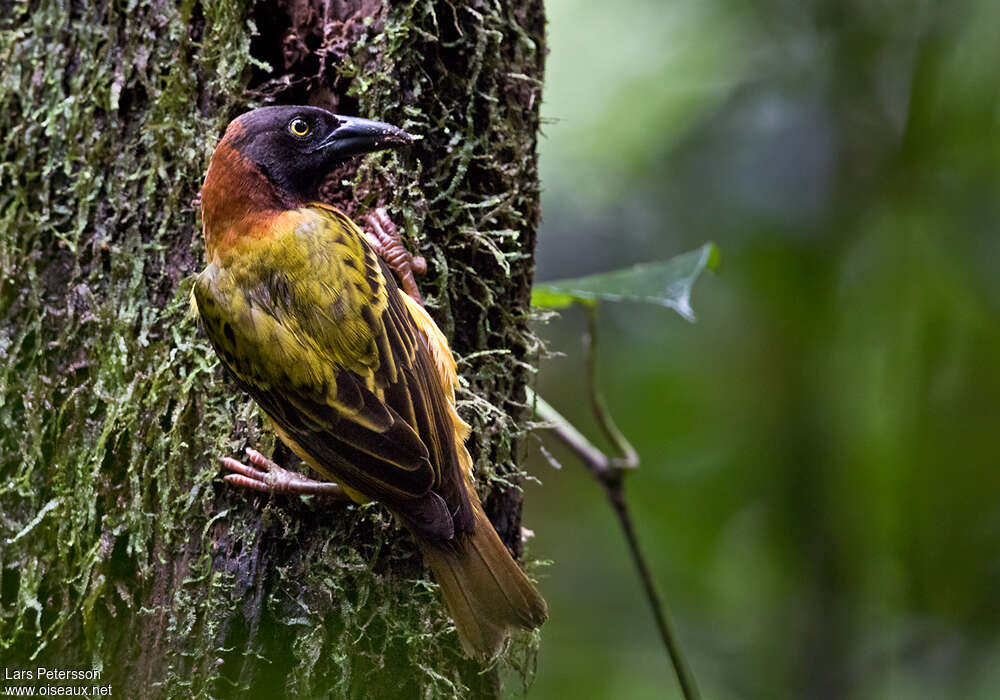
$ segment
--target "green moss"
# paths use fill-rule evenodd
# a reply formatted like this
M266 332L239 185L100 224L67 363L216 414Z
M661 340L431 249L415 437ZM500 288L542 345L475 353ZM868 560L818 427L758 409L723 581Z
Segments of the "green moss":
M523 408L518 404L536 345L525 318L538 213L536 139L542 58L539 6L524 3L525 17L487 5L457 9L415 1L396 5L387 28L355 53L349 72L366 78L352 82L350 93L358 98L361 112L392 119L421 138L416 164L433 162L433 170L413 168L414 160L392 155L368 162L355 179L355 191L365 207L380 203L383 191L395 192L399 216L432 266L431 276L420 283L439 323L453 341L469 391L462 399L463 414L475 425L477 468L482 476L505 478L517 473L517 446L522 438ZM379 56L379 70L368 74L362 68L370 53ZM412 174L420 169L419 188ZM533 36L523 25L533 24Z
M4 595L0 612L0 651L8 660L68 658L101 667L114 658L129 631L121 628L151 595L148 578L166 555L213 514L208 454L227 447L236 402L200 399L217 371L185 310L177 272L189 263L195 216L192 201L213 143L244 83L249 43L244 9L205 6L202 37L188 32L194 4L146 3L85 9L53 1L17 6L0 27L0 54L6 67L0 90L3 159L0 182L3 341L0 383L0 503L2 511L0 570Z
M292 696L381 697L464 697L486 686L459 654L454 633L411 543L381 508L250 497L221 487L214 457L274 443L251 403L227 384L208 345L187 312L188 279L202 264L195 200L209 154L229 117L252 104L246 90L263 66L249 54L254 27L247 6L225 2L106 2L94 7L45 0L17 5L0 20L0 319L0 648L4 662L102 668L121 696L227 697L246 690ZM337 58L338 83L363 114L396 121L424 138L413 155L372 158L353 174L353 208L387 204L431 263L433 273L422 284L435 316L454 340L465 384L460 409L476 428L472 446L486 493L491 483L516 488L524 411L521 402L535 344L525 322L538 199L534 152L538 91L541 66L540 7L526 20L487 5L472 11L412 2L398 4ZM500 529L516 538L518 497L495 492L486 506L509 516ZM521 639L509 661L523 677L531 667L536 641Z

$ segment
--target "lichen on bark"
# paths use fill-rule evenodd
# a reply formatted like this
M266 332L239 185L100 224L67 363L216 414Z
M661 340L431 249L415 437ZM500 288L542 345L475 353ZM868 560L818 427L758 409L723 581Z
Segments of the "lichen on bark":
M248 497L221 486L214 457L273 442L252 404L228 384L186 307L191 276L202 263L195 197L211 150L229 117L265 101L308 102L397 123L423 138L409 155L381 155L336 172L325 193L354 214L384 204L431 264L421 290L460 358L462 414L474 424L473 449L488 511L508 543L519 547L520 505L518 456L525 418L523 395L536 342L525 324L539 206L535 149L544 48L542 2L318 2L256 3L138 0L125 4L42 1L6 4L0 14L0 274L0 655L5 662L95 668L125 697L224 697L253 692L302 697L462 697L495 693L496 674L479 674L462 659L449 621L409 539L379 506L343 506L298 499ZM528 674L536 641L526 637L505 662Z

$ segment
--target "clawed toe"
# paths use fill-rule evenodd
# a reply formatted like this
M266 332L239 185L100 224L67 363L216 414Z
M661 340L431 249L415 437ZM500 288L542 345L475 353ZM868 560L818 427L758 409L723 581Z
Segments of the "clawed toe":
M427 270L426 260L421 256L411 254L404 245L401 236L384 208L378 208L366 217L368 239L377 253L396 274L404 291L418 302L423 303L414 276L425 274Z
M343 497L345 493L336 483L317 481L285 469L255 450L247 448L247 459L255 466L250 466L230 457L221 457L220 461L231 473L225 475L224 480L233 485L269 494L301 494L324 495Z

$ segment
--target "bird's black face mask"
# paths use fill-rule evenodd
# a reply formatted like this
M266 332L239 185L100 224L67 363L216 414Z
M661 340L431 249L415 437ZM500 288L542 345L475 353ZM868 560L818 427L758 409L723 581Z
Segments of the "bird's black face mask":
M254 162L262 172L284 191L303 200L315 199L320 183L336 164L352 156L411 144L413 138L404 131L386 123L359 118L336 115L320 108L305 106L276 106L257 109L239 117L238 122L242 129L233 144L242 154Z

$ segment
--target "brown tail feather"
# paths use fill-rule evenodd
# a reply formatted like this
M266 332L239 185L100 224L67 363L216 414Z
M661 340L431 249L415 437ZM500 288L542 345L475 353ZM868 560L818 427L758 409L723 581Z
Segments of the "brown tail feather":
M475 534L458 534L454 540L442 545L419 540L424 557L435 577L456 626L465 653L483 660L491 658L502 648L510 630L518 628L532 629L539 626L547 619L547 608L544 600L513 559L499 538L473 493Z

